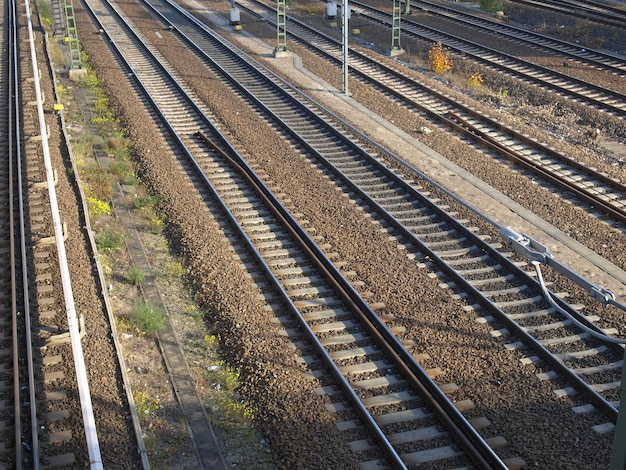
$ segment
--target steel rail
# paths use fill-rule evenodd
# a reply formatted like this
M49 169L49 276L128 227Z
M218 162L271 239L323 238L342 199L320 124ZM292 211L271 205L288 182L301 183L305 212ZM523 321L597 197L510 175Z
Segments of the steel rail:
M344 183L367 200L377 213L384 214L387 220L409 240L430 254L443 271L450 274L451 278L486 305L498 318L502 318L511 329L517 332L530 344L535 345L541 356L557 370L572 381L592 399L609 416L614 417L616 411L615 407L551 353L547 348L510 318L505 312L466 279L421 240L357 185L332 164L327 161L326 166L342 179ZM507 266L528 284L540 291L538 281L525 272L511 260L495 249L458 221L445 214L450 224L454 226L467 238ZM443 213L436 205L422 196L410 185L396 175L392 173L388 176L399 186L430 206L438 213ZM242 84L235 79L233 84L243 92L267 113L273 114L276 120L281 121L281 118ZM266 71L266 75L273 77L284 86L275 85L282 91L286 86L295 93L313 102L313 100L292 86L285 83L272 72L257 63L255 66ZM599 328L563 302L563 306L573 317L592 328ZM294 137L299 143L307 148L322 161L327 160L303 138L296 133ZM388 174L388 169L376 159L371 159L372 165L379 167L379 171ZM337 139L344 140L346 135L332 126L330 131L335 133ZM310 118L323 126L323 120L316 114L311 113ZM213 35L206 26L192 17L192 21L196 23L209 34ZM361 132L346 124L355 134L362 136ZM359 149L349 138L346 145ZM198 47L195 41L188 40L188 45ZM228 75L222 66L214 64L218 68ZM214 62L213 58L207 57L208 62ZM250 57L248 66L255 61ZM290 99L286 94L283 103ZM230 45L230 49L236 49L235 45ZM267 83L272 82L266 77ZM288 124L282 124L288 128Z
M589 396L608 416L615 418L616 408L599 394L536 339L522 328L480 291L471 284L433 250L417 237L374 200L357 185L345 177L339 169L334 168L333 172L341 177L348 186L364 198L368 199L377 212L386 216L387 220L409 240L429 255L438 266L460 285L487 306L487 309L503 320L510 328L518 333L528 343L533 345L540 353L543 358L562 374L567 377ZM528 283L540 289L538 281L530 276L505 256L478 237L470 230L457 221L453 219L449 222L476 244L513 270ZM591 328L598 330L598 327L563 302L563 307L574 317ZM416 192L413 188L405 182L392 174L392 177L398 185L410 192ZM302 137L296 136L300 144L307 148L314 153L318 153ZM386 172L388 170L374 159L373 164L380 167L380 171ZM270 112L266 105L257 101L257 105ZM256 99L252 93L245 91L251 99ZM343 138L342 133L337 130L337 138ZM440 212L433 203L432 209ZM294 90L299 94L305 96L298 90ZM361 133L352 128L352 132ZM237 85L241 89L245 88L241 85ZM318 154L320 159L324 158Z
M475 238L471 238L474 240L475 240ZM548 352L548 354L549 354L549 353Z
M15 155L18 191L17 196L19 217L20 239L21 270L22 274L21 278L23 295L22 304L24 319L25 346L26 350L29 414L31 446L34 470L38 469L40 465L39 444L39 428L37 408L36 383L34 367L33 340L31 328L32 316L28 292L30 283L27 268L28 262L26 240L26 218L25 197L23 188L25 176L22 167L22 137L21 133L22 125L20 120L21 96L19 85L21 77L19 68L20 58L20 51L16 48L15 53L15 106L16 137L18 140L16 144ZM34 48L31 24L29 20L29 45L31 53L31 60L33 60ZM17 26L17 1L13 0L14 21ZM33 66L34 77L39 77L35 62ZM17 48L17 42L20 38L16 30L15 36ZM23 393L21 389L16 397L21 397ZM21 439L17 446L24 447ZM18 465L24 465L23 460Z
M597 209L605 215L609 215L613 219L626 224L626 209L617 207L606 200L595 192L588 191L574 185L566 178L555 172L546 169L521 153L501 144L495 139L464 120L453 112L449 113L450 125L468 136L475 136L483 142L513 163L538 176L549 183L575 195L575 197ZM567 164L585 173L589 173L589 169L575 161L568 161ZM598 180L603 180L612 186L617 186L616 182L600 174L594 174ZM624 188L621 194L626 195L626 186L619 184Z
M224 138L221 143L216 143L202 132L198 132L198 137L213 149L224 159L230 163L254 190L276 218L276 221L282 225L298 243L307 256L317 267L351 307L354 313L360 313L352 297L339 287L339 283L331 274L332 264L283 206L276 199L262 182L237 154L232 155L233 150ZM235 218L228 210L226 204L222 201L225 211L231 220L232 224L243 238L256 259L263 267L283 301L289 306L289 310L299 318L308 339L314 344L317 351L322 357L323 361L357 410L360 416L392 462L394 468L402 469L406 468L401 458L366 408L345 377L341 372L326 349L317 337L287 294L265 260L258 252ZM363 315L361 320L370 334L377 332ZM393 350L379 336L379 344L389 355ZM227 147L230 151L224 151L222 147ZM459 438L455 431L454 435Z
M626 56L586 47L550 36L528 29L515 26L501 21L478 16L459 7L455 8L451 5L439 4L426 0L412 0L410 4L419 10L425 10L429 13L464 26L513 41L521 41L536 49L541 49L560 54L570 59L623 76L626 74Z
M242 159L235 160L225 152L220 152L223 157L231 162L254 188L280 222L298 242L300 246L363 324L368 332L375 338L377 344L393 359L393 363L399 368L422 397L427 397L427 401L439 418L452 433L464 449L481 468L507 468L490 448L479 445L483 440L426 372L390 331L380 318L354 289L306 232L293 218L279 201L275 198L250 167L245 164ZM333 374L343 385L344 391L353 397L353 401L358 404L358 409L372 431L391 454L400 458L353 390L308 325L304 320L302 324L307 328L309 339L318 344L318 348L328 358L324 361L333 370ZM220 147L201 134L202 139L218 151Z
M405 18L403 22L403 35L412 37L417 40L432 42L440 42L448 49L462 56L466 56L493 69L505 72L514 76L534 83L541 87L552 90L562 95L568 95L583 103L616 116L626 116L626 95L571 76L550 69L457 36L453 35ZM351 3L361 10L361 15L376 24L391 26L392 22L391 14L355 0ZM567 88L557 83L557 81L565 82L570 84L584 87L613 101L615 104ZM492 54L497 57L501 58L513 65L509 65L495 61L485 55ZM555 78L553 83L537 75L542 75ZM521 69L525 67L537 73L531 73Z
M56 192L54 172L52 166L43 103L34 39L30 2L26 0L25 2L36 100L45 171L50 203L50 210L53 223L56 248L60 271L73 358L76 374L86 441L90 462L90 468L94 470L101 470L103 467L90 392L80 333L79 316L76 312L66 251L64 242L63 229Z
M425 104L410 98L398 87L392 87L373 77L353 62L351 68L353 73L367 82L375 84L387 93L422 112L454 131L476 142L481 146L490 150L554 185L574 194L581 200L617 221L626 223L626 208L613 205L596 192L583 187L574 185L558 173L545 168L521 153L502 143L492 136L472 125L455 112L449 111L442 113ZM603 174L591 170L587 167L522 133L509 128L497 121L453 100L448 96L413 80L396 70L377 61L376 68L391 77L422 90L444 103L452 106L458 110L485 123L489 126L550 157L562 162L566 165L613 189L616 194L626 195L626 186ZM307 47L313 48L317 53L336 63L340 63L340 58L328 51L314 44L306 43ZM372 59L359 51L351 50L349 54L359 61L370 63ZM292 23L314 34L321 35L317 30L293 18ZM287 33L297 41L304 42L304 38L293 32ZM325 41L338 44L333 38L324 38ZM258 0L250 0L255 3L266 6ZM251 14L258 14L251 10ZM244 9L249 9L240 4Z
M608 416L614 417L616 410L609 402L557 358L536 339L528 333L509 317L496 305L463 277L451 266L411 232L399 221L395 219L381 206L373 200L357 185L345 177L340 170L333 168L334 173L341 176L345 183L366 199L370 200L369 204L376 208L376 212L387 215L391 224L399 230L410 240L415 242L416 246L424 247L424 251L432 253L433 258L442 263L443 270L448 273L470 292L476 293L476 298L481 299L499 318L503 318L508 325L529 343L536 346L541 355L561 373L570 379L606 412ZM540 289L537 280L527 274L506 257L493 248L456 220L453 220L449 223L459 227L463 234L477 244L483 246L485 251L492 253L506 265L511 265L511 269L515 271L528 283ZM563 302L565 309L569 311L571 315L590 327L597 329L599 328ZM267 112L274 114L266 105L258 100L251 92L246 90L244 85L233 83ZM293 136L304 146L324 160L322 156L304 139L298 135ZM396 183L411 192L416 191L409 185L401 179ZM380 167L380 171L386 173L387 169L374 159L373 164ZM343 139L344 135L339 131L335 129L337 139ZM301 96L307 96L290 86L288 87ZM193 21L199 23L200 27L207 28L194 17ZM357 134L362 134L350 126L346 126ZM316 115L312 115L313 119L322 120ZM194 41L188 40L189 45L195 45ZM275 75L270 71L266 71L270 75ZM350 139L348 145L354 145ZM433 204L433 210L439 211ZM392 174L392 178L397 179L397 176ZM275 115L276 119L280 121L279 117ZM330 168L334 165L327 164Z
M301 239L301 247L318 266L321 270L334 273L328 278L342 294L344 301L355 306L359 304L361 310L369 308L346 280L338 281L337 277L344 279L334 266L285 209L271 194L271 193L239 156L230 156L235 151L228 153L222 152L221 147L228 145L224 138L218 144L198 131L197 135L214 150L230 160L235 167L239 168L245 178L254 181L259 196L265 199L267 205L273 211L277 218L283 220L285 226L295 238ZM453 427L450 431L454 433L454 429L459 427L459 421L469 427L460 434L477 436L476 432L460 414L456 408L432 381L423 370L422 375L429 382L428 386L419 386L430 395L438 395L443 403L447 403L448 408L442 416L452 413L457 417L449 423ZM386 340L381 345L390 341L397 343L393 347L386 346L393 355L398 356L398 351L403 351L404 349L395 337L387 329L371 309L368 316L368 322L379 323L372 329L372 333L380 337L387 336ZM487 445L487 450L481 449L480 453L475 450L475 444L465 443L461 440L463 447L468 446L468 452L474 449L473 453L475 461L485 468L505 468L502 463L493 465L487 463L482 456L486 451L492 461L500 462ZM386 438L380 431L379 426L375 424L371 416L361 405L364 417L369 423L378 439L388 450L391 457L396 453L392 446L385 445ZM421 369L408 352L404 351L405 360L398 364L398 368L410 371L413 376L416 370ZM167 126L171 129L178 144L185 152L189 153L180 137L167 121L166 116L162 116ZM240 233L239 225L224 204L225 212ZM215 189L201 172L200 175L215 194ZM398 468L404 468L396 454L394 459ZM193 101L189 101L189 106L194 108L202 114ZM176 80L172 79L172 85L178 89L180 85ZM194 168L199 169L200 165L191 157ZM266 264L261 257L255 256L262 266ZM246 241L256 254L256 249L246 237ZM164 66L157 60L157 66L164 71ZM135 79L141 84L141 78L134 74ZM338 377L345 383L345 379L340 372ZM150 51L146 47L145 56L151 55ZM405 361L409 361L411 366L403 365ZM274 279L273 275L268 271L269 278ZM350 393L354 395L354 391L348 387ZM445 406L441 405L434 405L435 408ZM354 396L359 404L361 400ZM146 90L147 96L150 96L150 92ZM216 134L221 135L216 128ZM222 200L216 193L216 198ZM206 125L213 125L207 121ZM227 52L234 55L233 51ZM185 95L184 90L179 90ZM281 287L278 292L283 292Z
M566 15L606 24L620 28L626 28L626 13L622 10L609 8L607 5L602 5L606 12L597 11L585 6L580 5L581 2L567 2L548 0L510 0L517 3L521 3L545 10L554 11ZM615 16L621 17L616 20ZM583 2L592 4L594 2Z
M25 251L24 210L23 204L21 169L20 122L19 57L17 25L17 13L16 0L11 0L8 4L8 48L9 54L7 67L8 75L8 134L9 198L9 220L11 297L13 368L14 438L16 470L22 470L24 462L24 456L22 440L22 413L19 332L18 324L20 309L24 307L22 313L27 322L30 317L30 311L28 307L27 288L28 284L26 276ZM19 244L22 256L21 268L22 280L22 299L18 302L18 280L16 250L16 226L15 221L16 213L19 214ZM28 361L28 371L29 389L34 389L34 375L32 371L32 361ZM26 344L31 358L32 350L30 341ZM15 208L16 188L18 194L17 198L18 208ZM30 407L31 415L35 410L34 403ZM38 462L37 455L34 464ZM34 439L38 438L34 432Z
M345 176L342 171L327 162L334 174L338 176L357 194L368 201L368 205L372 206L376 212L380 214L410 243L418 247L420 251L455 282L459 285L489 311L500 319L526 342L534 347L545 360L587 394L611 419L616 420L617 416L617 409L535 338L524 329L483 293L458 272L455 268L405 226L401 221L397 219L386 209L369 196L364 190ZM480 247L483 251L514 272L528 284L541 289L539 281L524 271L512 260L497 250L467 227L452 217L445 215L449 223L464 236ZM408 183L391 172L377 160L372 160L372 164L382 172L386 172L396 184L410 193L417 194L416 190ZM570 315L590 329L601 332L597 326L560 299L555 300ZM435 212L444 213L435 203L422 196L417 196ZM624 349L618 345L609 343L609 347L621 353ZM312 152L317 153L314 149L304 141L300 141ZM478 210L476 213L482 216Z

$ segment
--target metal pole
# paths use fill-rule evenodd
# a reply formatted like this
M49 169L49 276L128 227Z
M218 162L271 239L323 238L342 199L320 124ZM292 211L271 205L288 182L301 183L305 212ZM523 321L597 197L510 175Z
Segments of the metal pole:
M288 56L286 23L287 19L286 10L286 0L277 0L277 45L273 54L277 57L282 56L280 57Z
M396 56L401 54L405 51L401 46L400 42L401 30L401 4L400 0L393 0L392 13L393 13L392 32L392 42L390 50L390 56Z

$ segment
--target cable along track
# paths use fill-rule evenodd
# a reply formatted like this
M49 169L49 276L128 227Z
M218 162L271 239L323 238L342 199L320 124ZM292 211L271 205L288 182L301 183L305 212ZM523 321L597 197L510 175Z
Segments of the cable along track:
M425 261L447 281L443 285L454 288L458 295L476 300L475 309L486 311L485 320L503 322L507 328L494 331L494 335L510 335L514 338L507 348L530 348L529 361L542 361L554 370L545 377L563 376L572 383L573 388L554 391L558 394L584 392L591 402L614 423L617 415L623 348L603 341L582 330L552 305L554 301L570 316L590 329L603 333L593 322L582 313L584 306L567 304L563 299L567 294L552 294L549 303L533 271L528 272L509 258L510 253L498 251L500 244L489 244L480 236L416 189L413 182L402 180L380 161L383 157L396 158L339 119L331 127L315 112L301 106L296 98L305 99L304 95L283 82L268 71L256 81L243 69L254 65L253 59L246 56L245 63L231 64L232 58L226 58L229 64L219 64L224 76L255 102L257 108L268 114L288 132L298 129L288 137L308 151L311 158L328 173L332 174L339 184L408 249L410 256ZM215 35L198 21L191 19L181 20L179 13L167 6L159 12L183 37L189 46L205 52L207 65L214 67L213 62L224 58L224 52L215 52ZM360 145L371 145L372 152L368 153ZM258 96L249 91L253 88L262 91ZM227 69L238 73L233 76L225 73ZM163 2L149 2L155 8ZM228 44L227 50L235 50L236 46ZM277 80L273 91L268 85ZM612 427L610 422L599 430ZM424 175L419 175L438 187Z
M376 87L401 104L421 114L425 114L437 123L460 134L481 148L485 148L540 178L550 185L561 189L564 197L571 198L593 207L604 217L608 214L611 218L622 223L626 222L626 185L592 169L560 153L554 149L508 127L492 118L454 100L448 96L413 80L401 71L381 63L363 53L351 49L349 53L350 68L363 82ZM291 19L290 24L290 37L336 64L342 64L340 43L328 37L297 19ZM267 12L268 7L263 2L253 0L238 3L253 15L262 17L271 24L275 24ZM262 12L256 6L262 7Z
M128 66L169 126L174 137L188 154L188 160L179 161L199 189L203 198L217 200L230 220L229 231L236 232L238 240L245 233L246 252L251 252L267 272L261 277L271 280L282 301L295 317L300 332L306 331L307 343L319 346L314 355L321 356L343 392L336 405L338 411L357 421L345 423L346 432L361 439L352 442L355 452L363 454L364 468L391 463L395 467L430 461L444 465L465 466L472 463L484 468L506 468L501 461L398 341L381 320L338 271L315 243L278 202L211 124L207 116L173 78L168 77L165 67L138 39L130 37L131 29L118 26L110 8L91 0L88 4L113 43L128 61ZM372 435L362 428L364 423L379 444L371 446ZM337 389L319 391L336 395ZM352 404L339 410L346 399ZM442 431L440 426L443 422L449 431ZM374 407L377 413L375 418L370 415Z

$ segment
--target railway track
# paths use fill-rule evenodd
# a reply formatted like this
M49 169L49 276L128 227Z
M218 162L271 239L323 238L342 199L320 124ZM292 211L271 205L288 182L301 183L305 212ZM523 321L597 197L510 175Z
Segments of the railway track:
M36 50L35 45L43 43L41 31L32 26L39 21L33 14L29 3L7 2L3 6L5 43L9 45L3 55L2 71L3 93L3 115L2 144L4 151L3 205L3 259L10 268L10 275L3 276L3 335L2 354L5 359L12 357L12 363L6 367L3 383L3 446L0 461L13 468L68 467L83 461L91 462L91 468L102 468L89 391L84 374L80 337L84 332L83 320L73 312L73 300L62 238L67 234L59 218L55 187L56 174L51 165L48 144L49 122L45 121L44 108L52 110L52 102L46 102L40 83L42 73L46 73L46 68L40 69L38 64L42 49ZM5 341L13 343L11 354L7 354ZM7 424L9 417L13 417L13 423Z
M255 275L260 279L273 279L275 284L264 287L270 302L279 301L285 304L284 314L300 325L297 341L303 340L302 329L306 330L307 349L314 348L317 362L320 358L333 371L335 382L343 392L333 389L319 391L334 396L337 410L347 417L344 423L346 432L356 436L352 442L354 451L363 454L364 467L390 463L395 467L437 461L462 466L474 461L483 468L506 468L502 462L428 375L337 270L328 258L227 143L223 136L211 125L206 115L180 87L175 78L168 76L162 62L149 54L138 38L131 37L132 26L119 27L110 6L92 1L88 3L94 16L101 19L100 26L117 46L137 78L162 114L164 120L190 155L181 164L184 171L192 177L204 200L217 199L223 206L224 214L231 214L229 236L245 240L248 249L266 270ZM239 67L240 80L251 73L234 64L233 52L214 39L213 55L221 55L222 66ZM377 408L376 419L371 416L370 408ZM372 434L379 445L370 444ZM437 429L444 422L448 431ZM405 409L401 412L396 411L399 404ZM347 398L351 405L347 407L343 401Z
M170 4L162 2L149 2L160 13L165 24L203 57L205 64L252 103L252 108L272 121L294 145L306 152L307 157L325 172L408 251L408 263L417 260L441 277L443 287L454 289L456 295L467 298L484 321L494 325L493 336L511 338L504 346L511 349L528 348L528 361L549 369L544 378L560 377L570 386L554 390L556 394L583 393L590 402L579 411L605 414L607 422L596 429L599 433L610 427L615 420L623 349L615 346L584 312L584 307L568 305L563 299L566 295L547 292L539 271L534 272L496 243L491 244L420 190L419 184L393 173L381 160L393 162L393 157L344 123L321 117L319 108L313 104L314 112L300 104L307 99L269 73L248 66L254 62L250 57L234 58L232 44L219 45L214 34ZM177 127L176 138L196 155L210 155L211 161L197 158L187 168L204 168L202 180L216 174L212 187L223 190L225 203L227 193L235 191L230 212L237 218L232 227L244 225L254 236L259 263L270 265L276 261L271 278L280 281L280 300L309 310L299 318L285 321L310 326L318 339L337 333L343 338L333 342L359 343L353 333L365 327L343 317L344 308L330 308L326 299L345 298L322 284L326 277L312 271L308 264L297 266L294 245L268 232L266 226L272 224L278 213L269 215L264 207L248 199L247 190L237 191L241 176L227 175L214 158L224 139L212 134L206 119L190 124L190 114L202 115L188 103L183 105L163 96L161 108ZM162 94L163 70L145 66L147 52L143 49L127 54L134 60L132 68L143 83L161 82L151 95L156 97ZM378 381L368 382L387 392L392 381L385 372L390 366L376 364L377 357L365 356L368 369L348 369L361 379ZM386 317L387 328L374 328L386 337L395 328L392 314ZM128 42L113 35L112 42L126 49ZM513 243L511 232L502 227L505 241ZM344 353L353 361L365 351ZM317 331L309 321L319 321L326 325ZM306 241L309 250L323 252L311 241ZM320 256L320 264L332 270L331 263ZM376 460L378 456L365 447L368 459ZM234 156L236 166L245 167L240 156ZM406 458L417 451L400 451L400 456ZM413 178L424 178L413 170ZM350 284L358 288L358 277ZM340 281L348 291L355 289ZM270 192L261 184L265 197ZM412 409L409 402L404 402L404 408ZM103 9L104 18L111 15ZM292 224L294 231L303 231ZM367 388L368 395L376 390ZM442 187L437 189L449 196ZM203 183L194 177L195 184Z
M455 35L431 28L409 18L404 17L402 24L402 31L404 38L408 37L431 44L440 42L449 50L460 56L469 58L490 68L525 81L569 99L616 116L624 116L626 112L625 98L623 94L547 68L460 37ZM380 10L361 2L356 1L352 3L352 12L373 23L391 27L393 19L391 13ZM597 67L603 67L602 63L597 62Z
M511 41L513 45L522 44L535 49L547 52L552 55L560 56L575 63L583 63L599 70L615 74L616 78L623 77L626 72L626 65L622 56L598 50L583 48L579 45L552 37L530 30L475 15L469 12L443 4L422 0L411 2L411 7L438 18L444 19L462 27L482 33L493 35L500 39Z
M401 103L413 111L429 117L437 124L454 131L464 137L472 140L475 144L529 172L562 191L565 197L572 197L577 201L593 207L603 218L607 213L615 220L622 223L626 221L626 185L585 166L548 146L510 128L492 117L484 115L438 91L419 83L399 69L383 64L374 57L351 49L349 56L351 70L365 83L376 87L392 99ZM294 18L290 22L290 37L336 65L342 65L341 43L328 37L322 33ZM261 2L248 1L239 3L246 11L275 25L267 6Z
M14 234L23 235L23 226L18 232L15 227L18 208L14 208L14 194L17 190L13 158L19 143L19 133L15 130L19 123L16 114L16 103L10 97L16 96L17 84L15 75L17 64L17 25L15 19L15 5L3 1L1 13L2 24L11 25L3 29L3 42L7 46L3 48L0 69L0 78L2 98L1 128L0 132L3 158L1 187L4 198L1 206L2 214L0 219L2 238L0 253L2 264L7 267L0 277L2 296L0 326L1 387L0 392L1 401L0 416L2 420L0 424L1 436L0 459L12 467L23 460L22 437L22 410L20 398L20 382L28 380L28 376L20 377L20 359L24 354L23 343L18 342L18 330L24 331L23 324L18 325L18 302L21 310L23 301L21 263L15 254L24 240L15 240ZM28 415L28 410L24 410L24 414Z
M531 0L522 2L537 8L596 22L620 28L626 28L626 12L622 9L598 2L588 1L558 1L554 0L544 1L535 1ZM515 2L522 3L520 0L511 0Z

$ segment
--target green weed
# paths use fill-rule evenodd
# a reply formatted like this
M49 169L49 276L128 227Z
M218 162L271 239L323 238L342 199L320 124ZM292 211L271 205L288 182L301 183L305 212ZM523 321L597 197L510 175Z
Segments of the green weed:
M160 402L158 398L148 396L145 392L141 391L136 391L133 395L134 400L136 409L140 419L144 418L156 412L160 409Z
M170 261L165 264L165 273L169 276L176 278L182 278L185 273L185 269L183 265L179 262Z
M144 301L139 301L134 305L131 317L131 323L144 334L149 335L153 334L161 330L165 327L166 323L165 313L160 309Z
M92 157L94 152L94 147L97 141L98 137L92 134L86 133L88 134L81 135L77 141L72 145L72 151L76 159L79 161L83 160L88 157Z
M99 251L106 252L110 252L115 251L121 247L125 240L124 234L117 232L112 229L106 229L101 232L97 234L95 238L97 247Z
M113 189L112 184L113 182L111 174L105 169L96 163L92 163L83 168L80 173L81 178L86 186L88 187L86 192L91 196L100 200L107 201L112 200Z
M152 209L156 207L163 199L158 196L148 196L146 197L137 197L133 199L133 204L136 209L141 209L148 208Z
M484 11L491 13L495 13L502 10L503 9L503 5L501 0L480 0L480 8Z
M145 274L140 268L136 267L132 267L126 272L125 277L127 281L134 285L138 285L142 283L145 278Z

